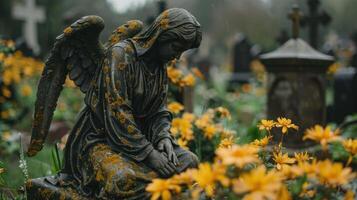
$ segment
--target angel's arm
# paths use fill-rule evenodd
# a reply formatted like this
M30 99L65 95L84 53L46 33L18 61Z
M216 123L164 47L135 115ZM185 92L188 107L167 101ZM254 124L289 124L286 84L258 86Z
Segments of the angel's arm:
M151 140L151 141L154 145L155 146L163 139L167 138L171 140L173 144L175 144L175 140L174 139L170 133L171 123L172 119L172 115L170 111L167 110L165 106L162 106L162 107L154 116L150 121L152 122L152 128L153 136Z
M128 87L130 86L127 63L128 56L121 47L113 47L108 61L104 66L103 71L104 72L103 81L105 93L104 94L105 98L104 103L105 111L104 109L106 133L108 134L108 139L112 147L123 153L125 155L138 161L144 160L151 152L154 149L152 144L145 137L135 122L132 113L133 108L131 107L130 98Z

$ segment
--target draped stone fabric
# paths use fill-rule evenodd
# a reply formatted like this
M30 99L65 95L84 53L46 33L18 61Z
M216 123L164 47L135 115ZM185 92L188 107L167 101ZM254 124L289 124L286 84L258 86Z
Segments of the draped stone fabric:
M149 70L141 56L155 44L161 33L169 30L174 31L184 24L190 24L198 28L199 24L193 16L184 9L169 9L160 15L156 20L146 31L134 38L122 41L113 46L108 52L99 72L94 79L95 83L86 94L85 101L86 105L79 115L76 123L70 134L65 148L64 161L64 167L60 174L66 174L70 181L63 181L62 185L70 184L83 194L101 199L144 199L149 198L149 194L145 192L145 187L152 179L159 176L142 162L152 151L160 140L167 137L174 143L174 150L178 157L180 163L178 172L197 165L197 158L192 153L177 146L169 132L172 115L166 108L168 84L167 72L165 66L159 66L153 71ZM176 33L184 37L181 30Z

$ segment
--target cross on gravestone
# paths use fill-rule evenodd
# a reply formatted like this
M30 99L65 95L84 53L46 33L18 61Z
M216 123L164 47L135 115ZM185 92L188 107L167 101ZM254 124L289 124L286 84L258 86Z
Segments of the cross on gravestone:
M15 4L12 10L12 14L14 18L19 20L23 20L25 21L22 32L28 46L32 48L35 54L37 54L40 52L40 48L37 37L37 30L36 23L45 21L45 13L44 8L40 6L36 6L36 4L35 0L25 0L25 5L19 4Z
M301 20L302 15L297 4L294 4L292 8L292 10L288 15L289 19L291 19L292 23L292 35L294 39L298 38L299 36L299 32L300 26L299 28L300 22L300 18Z
M308 0L309 14L308 16L304 16L301 20L301 24L303 27L307 25L309 29L309 37L310 45L315 48L317 48L318 44L318 36L319 32L318 29L320 24L324 26L328 25L331 21L331 17L324 11L318 12L318 7L321 1L317 0Z

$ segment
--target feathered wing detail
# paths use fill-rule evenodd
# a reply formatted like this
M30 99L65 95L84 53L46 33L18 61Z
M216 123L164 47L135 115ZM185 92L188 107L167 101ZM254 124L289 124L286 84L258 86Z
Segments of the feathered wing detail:
M99 35L104 27L104 23L103 19L97 16L87 16L78 20L70 26L65 29L62 34L57 37L53 48L47 61L38 86L37 97L35 105L35 109L31 140L27 154L33 156L42 149L45 140L49 129L54 111L56 107L58 98L62 90L67 74L80 89L85 94L90 87L97 72L100 67L105 56L105 50L109 48L118 42L134 36L142 30L143 24L140 20L131 20L115 29L104 47L99 41Z
M65 29L62 34L58 36L47 60L38 85L37 97L35 105L34 120L33 119L31 141L27 153L29 156L33 156L42 149L44 141L48 133L54 111L56 107L58 98L63 87L67 74L69 74L69 78L78 86L83 93L87 92L90 86L98 68L99 68L104 57L104 49L102 45L99 41L99 35L104 27L104 23L103 19L97 16L87 16L78 20L70 26Z
M109 38L108 42L104 45L106 49L112 46L122 40L133 37L139 33L143 28L143 23L139 20L131 20L129 21L128 21L124 24L120 26L114 30Z

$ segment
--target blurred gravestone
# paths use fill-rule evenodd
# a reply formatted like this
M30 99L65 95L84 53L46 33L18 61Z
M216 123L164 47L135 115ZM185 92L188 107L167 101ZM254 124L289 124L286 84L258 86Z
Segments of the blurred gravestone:
M235 85L241 83L247 83L252 76L250 69L250 64L253 58L252 53L251 55L252 46L253 46L245 35L241 33L240 33L236 35L236 36L233 48L233 73L229 82L229 87L228 85L229 90L234 90Z
M39 54L40 50L40 46L38 42L38 38L37 23L42 22L44 22L45 18L45 13L44 8L37 6L35 0L25 0L25 4L17 4L19 3L14 4L12 11L12 14L15 19L22 20L24 21L23 30L22 28L23 37L24 37L27 44L33 50L35 54Z
M326 116L325 99L326 88L325 87L326 71L329 65L333 63L333 57L321 53L310 47L306 42L299 38L299 29L300 11L296 4L289 16L293 23L293 38L287 41L283 46L272 52L260 56L261 60L269 73L268 78L267 115L268 119L275 119L279 117L284 117L292 119L292 121L300 126L298 133L291 134L284 139L286 147L295 148L301 148L310 144L302 141L302 137L305 130L316 124L324 124ZM280 135L278 131L273 133L278 136L273 139L280 140Z
M334 79L334 96L333 100L334 100L330 118L333 122L342 123L347 116L353 114L357 113L357 72L356 68L346 67L347 68L342 68L335 74Z
M309 30L309 41L311 46L316 49L318 46L319 40L318 42L319 34L319 25L323 25L324 26L328 25L331 21L331 17L324 11L319 12L318 8L320 4L320 0L306 0L308 1L309 15L305 16L303 16L301 20L301 25L304 26L302 27L307 26Z

